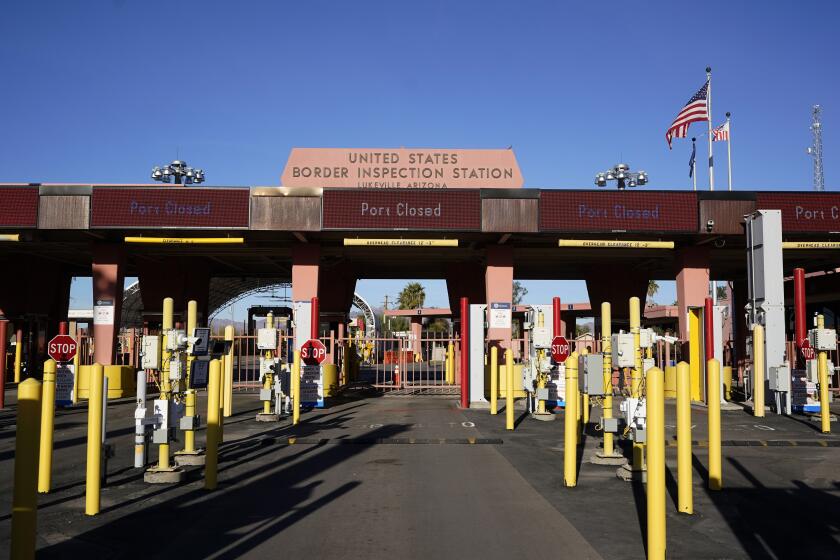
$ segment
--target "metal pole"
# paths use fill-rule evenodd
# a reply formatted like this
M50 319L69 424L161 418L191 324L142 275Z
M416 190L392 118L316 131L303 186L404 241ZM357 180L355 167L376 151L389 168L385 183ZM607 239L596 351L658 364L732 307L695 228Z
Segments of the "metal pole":
M821 350L818 355L818 377L820 393L820 404L821 426L821 432L827 434L831 432L830 427L830 415L828 383L827 353ZM824 317L821 313L817 318L817 329L825 329L824 321Z
M77 404L79 399L78 395L78 391L80 372L80 357L82 349L81 346L80 328L76 327L76 331L74 336L77 346L77 350L73 359L73 382L72 403Z
M293 425L297 425L299 423L300 409L300 377L301 373L300 362L300 351L296 350L294 353L294 358L291 376L291 381L293 397Z
M578 352L571 352L565 363L565 394L564 431L564 486L569 487L575 487L577 475L577 444L578 416L577 407L579 396L577 391L578 371Z
M491 415L496 415L498 406L497 402L498 394L498 377L499 373L498 362L498 347L493 344L490 354L490 380L491 384L490 391L490 411Z
M707 364L707 377L708 381L707 396L709 463L708 469L709 475L709 489L714 490L722 489L721 456L721 427L720 404L720 362L716 359L708 359Z
M217 486L218 449L220 436L220 408L219 404L221 373L221 361L213 359L209 365L208 395L207 426L207 446L205 464L205 489L214 490Z
M11 518L11 559L35 559L36 542L37 500L41 405L41 383L33 378L29 378L18 385L18 400L16 424L17 430L15 441L13 503Z
M319 324L320 320L319 305L319 298L314 296L311 300L311 339L319 339Z
M99 513L100 507L102 432L102 407L104 368L99 364L94 364L90 369L88 404L87 462L86 471L86 504L85 511L86 515L95 515Z
M634 346L634 366L631 376L631 397L636 398L641 398L640 389L643 366L640 345L640 299L634 296L629 299L629 307L630 331L633 336ZM633 441L632 471L640 471L644 470L644 444Z
M196 395L195 390L189 388L190 382L191 368L194 358L191 351L187 357L187 370L185 378L186 382L185 413L186 417L190 418L196 416ZM187 315L186 336L191 337L197 326L197 301L191 300L188 302ZM184 446L183 453L190 455L196 454L195 443L195 434L194 430L190 429L184 431Z
M795 319L795 343L797 350L801 350L803 344L807 338L806 323L806 307L805 284L805 270L802 268L794 268L794 297ZM798 352L799 355L795 361L801 360L800 367L805 367L805 361L801 359L801 352Z
M676 404L677 410L677 461L678 497L678 511L682 513L693 514L692 476L691 427L690 389L690 366L684 361L680 361L676 368L677 398Z
M145 468L146 448L146 427L143 423L146 413L146 403L147 383L145 370L138 370L136 378L136 395L137 413L135 417L135 435L134 458L134 468Z
M711 74L711 67L706 68L708 82L707 97L708 121L708 136L709 158L709 179L710 191L714 191L714 172L712 128L712 97Z
M732 177L731 154L731 135L732 137L730 118L731 114L728 112L726 113L727 121L727 127L728 135L727 140L727 144L728 178L728 190L732 192Z
M164 332L161 343L161 356L160 383L161 387L160 391L159 400L168 401L171 397L171 386L169 378L171 352L167 349L167 331L173 329L174 302L173 298L165 298L163 301L163 309L162 328ZM158 470L169 470L169 445L167 436L167 442L163 443L158 446L159 454L159 459ZM169 426L163 424L162 429L168 432ZM164 406L169 406L167 401Z
M469 313L469 299L462 296L461 301L461 395L460 403L462 408L469 408Z
M505 407L506 417L506 430L514 430L514 373L513 354L512 349L507 349L505 353L506 394L506 403Z
M704 340L705 360L707 361L716 357L714 354L714 334L713 311L713 299L707 296L704 303Z
M611 303L602 301L601 312L602 348L603 358L604 392L602 418L607 419L612 418L612 412L613 400L611 349ZM603 453L605 457L616 456L614 449L614 436L612 432L604 431Z
M53 453L56 371L57 365L54 360L50 359L45 362L44 366L42 392L41 424L40 437L40 456L38 474L38 493L49 493L51 486L51 472Z
M765 417L765 388L764 383L765 379L764 372L764 364L765 360L764 349L764 328L760 325L754 325L753 330L753 389L754 417Z
M14 370L14 380L17 385L21 382L22 349L23 333L22 328L16 328L16 342L15 347Z
M224 331L224 338L226 342L230 342L230 346L225 361L224 384L224 416L229 418L232 414L232 399L233 377L234 340L235 332L233 325L227 325Z
M664 374L661 369L654 367L646 372L646 395L647 419L646 428L648 437L647 452L647 539L648 559L664 560L666 551L665 444L664 413Z

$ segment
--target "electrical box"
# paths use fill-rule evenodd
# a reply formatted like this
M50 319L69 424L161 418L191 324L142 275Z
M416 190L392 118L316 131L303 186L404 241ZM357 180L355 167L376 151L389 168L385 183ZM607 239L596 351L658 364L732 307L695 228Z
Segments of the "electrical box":
M806 361L806 376L808 381L812 383L819 383L818 368L818 360L816 359ZM829 383L830 387L834 371L834 365L831 360L827 360L827 375Z
M606 433L616 433L619 431L618 418L603 418L602 423L603 431Z
M146 369L159 370L161 361L161 337L158 335L148 335L142 337L141 344L141 369Z
M260 376L262 376L275 373L279 364L280 360L279 358L266 359L265 357L260 357L259 368L260 366Z
M652 348L653 346L655 333L654 333L653 329L648 328L640 329L640 348Z
M836 331L832 329L821 329L817 328L809 331L808 336L810 344L815 351L834 351L837 347L837 338Z
M630 333L618 333L612 335L611 339L612 349L612 363L613 367L635 367L634 344L633 335Z
M643 368L643 374L646 374L648 370L654 367L655 367L655 359L653 358L645 358L642 360Z
M773 391L788 392L791 390L791 373L789 363L786 362L784 365L778 366L771 366L769 369L769 389Z
M190 389L200 389L207 388L209 380L209 360L195 360L192 362L189 380Z
M534 327L531 332L533 346L537 349L549 349L551 346L551 335L549 327Z
M205 356L209 354L210 340L210 328L194 328L192 335L192 339L190 347L190 353L194 356Z
M644 437L644 431L646 424L646 403L645 399L634 398L630 397L625 399L620 405L620 409L624 416L625 423L630 429L635 441L642 442L643 440L635 439L638 437Z
M582 391L587 394L592 395L604 395L603 354L587 354L578 356L578 372L580 378L582 378Z
M187 338L184 330L176 329L170 329L165 332L166 340L166 349L172 351L186 350L187 346Z
M257 335L257 347L261 350L276 350L278 345L278 330L271 328L259 328Z
M169 377L170 381L180 381L184 376L186 372L186 361L181 357L175 357L170 360L169 367Z
M260 389L259 394L259 400L262 401L270 401L274 399L273 389Z
M179 426L182 431L193 431L197 430L200 426L200 416L196 415L197 416L185 416L180 418Z

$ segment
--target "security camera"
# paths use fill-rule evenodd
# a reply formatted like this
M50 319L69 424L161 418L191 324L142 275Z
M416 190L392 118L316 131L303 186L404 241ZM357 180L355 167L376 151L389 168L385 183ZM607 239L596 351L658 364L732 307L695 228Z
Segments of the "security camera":
M713 229L715 224L714 220L710 219L706 222L706 228L707 232L711 233Z

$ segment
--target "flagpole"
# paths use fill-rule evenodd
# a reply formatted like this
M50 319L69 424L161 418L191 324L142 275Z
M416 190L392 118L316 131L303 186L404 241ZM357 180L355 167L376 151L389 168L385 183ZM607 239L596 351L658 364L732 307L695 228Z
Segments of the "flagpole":
M712 143L713 145L712 122L712 98L711 75L711 67L706 67L708 87L707 92L708 131L709 162L709 185L710 191L714 191L714 173L713 150Z
M692 163L692 170L693 186L693 190L696 191L697 189L697 184L696 163L696 156ZM696 154L696 137L692 137L693 150L692 154Z
M727 111L726 115L727 129L727 139L728 181L728 190L732 192L732 177L731 154L731 123L730 121L731 113Z

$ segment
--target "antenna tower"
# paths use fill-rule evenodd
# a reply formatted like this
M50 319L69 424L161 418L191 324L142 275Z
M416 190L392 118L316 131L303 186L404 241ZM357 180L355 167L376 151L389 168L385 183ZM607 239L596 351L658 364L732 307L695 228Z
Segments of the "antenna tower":
M820 105L814 105L812 109L812 123L810 127L813 135L813 145L807 149L807 153L813 157L813 183L815 191L824 191L824 182L822 156L821 111Z

